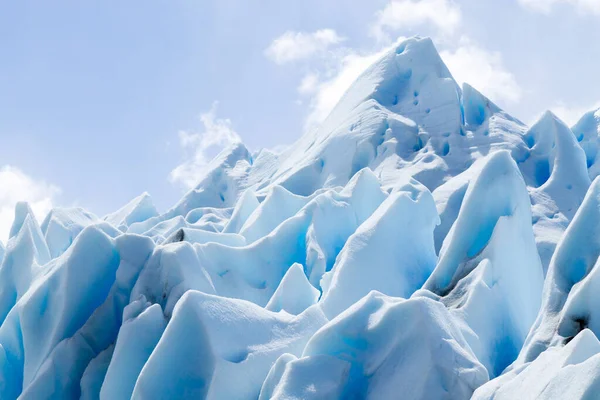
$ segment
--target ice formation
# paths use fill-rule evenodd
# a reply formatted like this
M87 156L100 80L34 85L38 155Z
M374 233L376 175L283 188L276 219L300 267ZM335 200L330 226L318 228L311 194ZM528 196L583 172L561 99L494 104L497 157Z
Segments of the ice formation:
M458 86L429 39L416 37L400 43L358 78L322 125L279 154L264 149L253 154L239 143L217 155L193 189L168 211L159 212L146 192L102 219L83 209L53 209L40 225L27 203L17 204L8 242L0 247L0 399L8 399L352 399L437 399L594 398L600 388L600 313L600 265L600 165L599 158L600 110L590 111L571 129L548 111L531 128L509 115L470 85Z

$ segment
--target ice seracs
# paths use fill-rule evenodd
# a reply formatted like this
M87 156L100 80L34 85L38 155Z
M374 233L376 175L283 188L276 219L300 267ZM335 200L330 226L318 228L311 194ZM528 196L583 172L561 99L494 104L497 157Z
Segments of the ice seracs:
M156 398L259 399L456 399L573 398L592 397L600 386L598 292L600 281L600 183L597 156L600 113L592 110L571 129L549 111L529 128L468 84L457 85L429 38L414 37L397 43L354 82L325 121L282 151L250 151L239 142L225 149L207 165L190 191L168 211L157 210L146 192L101 219L82 208L54 208L40 225L28 204L18 203L6 246L0 246L0 399L152 399Z
M98 218L93 214L81 208L56 208L51 210L42 223L41 228L47 243L52 258L56 258L65 252L72 244L79 233L86 227L99 222Z
M304 272L302 265L296 263L290 267L281 281L278 287L265 307L266 310L277 312L284 311L290 314L297 315L312 305L316 303L321 293L313 286L309 282Z
M4 256L0 265L0 324L4 320L17 301L29 290L32 282L50 260L50 253L40 228L30 207L25 203L17 203L15 213L15 221L11 228L11 237L4 252Z
M301 388L306 388L313 381L321 383L339 398L367 398L371 399L392 398L402 393L403 398L413 399L444 398L468 399L476 388L488 380L487 371L477 360L458 327L442 304L425 298L407 300L387 296L373 291L345 311L316 333L307 344L302 355L302 365L297 361L290 361L272 393L280 398L289 398ZM305 373L309 367L312 373Z
M474 352L491 377L499 375L511 363L515 360L539 310L543 281L543 270L535 246L528 193L518 168L508 152L496 152L489 158L469 184L457 218L443 244L437 266L421 290L414 295L436 298L447 306L455 318L465 322L460 326L468 326L465 336Z
M473 396L474 400L494 399L499 400L505 400L519 398L525 398L549 400L556 399L576 399L595 398L600 384L600 378L597 372L600 365L600 343L595 335L589 330L585 329L578 334L569 344L562 348L554 348L547 351L529 365L517 368L477 389Z
M153 351L157 345L166 327L167 321L159 305L148 302L143 296L128 305L123 312L123 321L115 345L109 350L112 354L102 373L100 386L97 390L96 398L105 399L124 399L131 398L138 377ZM88 375L93 365L91 362L86 371ZM103 353L97 357L101 357Z
M531 185L532 209L534 220L534 229L539 252L543 263L546 268L559 240L581 203L590 185L590 181L586 164L586 155L578 144L572 131L549 110L527 131L524 137L530 148L529 157L521 165L521 169Z
M266 379L261 390L259 400L268 399L287 399L291 398L304 399L314 399L343 398L343 386L347 379L350 367L350 363L332 356L324 355L305 357L299 359L289 354L284 354L279 358Z
M585 152L586 156L586 162L591 180L593 180L600 172L600 163L597 163L600 131L600 108L588 112L571 128L578 142Z
M171 321L139 376L132 397L144 398L148 396L167 397L198 396L211 399L234 398L257 398L271 366L281 354L288 353L300 355L307 341L326 321L318 307L311 307L296 317L286 313L274 313L249 302L209 295L195 291L188 291L176 306ZM175 360L174 364L165 363L166 357ZM157 369L161 371L158 376L171 379L156 379ZM196 358L190 362L189 352L194 353ZM184 375L187 384L182 386L180 380ZM181 363L187 365L182 373Z
M124 231L126 231L129 226L137 222L142 222L150 218L158 216L159 214L153 203L149 193L143 193L143 194L130 201L130 202L117 211L104 217L104 220L110 223L114 226Z
M437 261L432 234L438 218L433 199L429 191L417 182L413 181L393 192L355 232L348 240L339 255L327 279L328 283L323 295L321 306L329 318L333 318L374 289L391 296L407 298L416 290L420 288L433 270Z
M594 320L593 299L598 273L597 262L600 255L600 243L597 237L597 221L600 216L600 179L596 178L588 191L585 199L565 233L552 258L545 281L540 313L521 352L519 363L531 362L549 347L562 345L573 338L577 333L590 325Z
M261 204L258 200L253 190L248 188L242 195L236 204L231 216L226 225L223 229L222 233L239 233L242 228L248 219Z

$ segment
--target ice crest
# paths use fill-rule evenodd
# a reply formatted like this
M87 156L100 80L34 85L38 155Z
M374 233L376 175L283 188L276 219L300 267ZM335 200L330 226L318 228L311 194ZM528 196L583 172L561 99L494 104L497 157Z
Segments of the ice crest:
M0 399L23 399L180 399L456 399L573 398L594 397L600 386L600 319L597 315L600 303L600 165L597 161L600 111L590 111L571 129L549 111L529 128L468 84L458 86L429 38L413 37L398 44L358 77L322 124L279 153L263 149L252 153L240 142L225 149L198 175L197 184L167 211L158 211L146 192L101 219L83 208L54 208L40 225L28 204L18 202L8 242L0 245Z

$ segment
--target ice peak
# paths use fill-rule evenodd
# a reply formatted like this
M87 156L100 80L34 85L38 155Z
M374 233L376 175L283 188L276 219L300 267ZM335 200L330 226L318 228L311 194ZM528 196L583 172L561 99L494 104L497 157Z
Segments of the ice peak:
M582 148L585 152L587 165L591 179L595 178L600 172L600 164L596 162L598 151L598 137L600 134L600 108L587 112L572 128L573 133Z
M536 163L536 178L541 190L551 195L559 208L567 217L571 218L581 203L590 183L586 162L586 156L569 127L551 111L547 111L530 129L525 135L525 139L531 150L531 162Z
M529 154L529 159L523 164L522 169L526 174L534 177L532 184L536 186L544 186L544 190L557 190L556 185L560 186L559 190L576 188L581 188L576 206L561 207L570 213L575 211L590 183L587 170L586 157L584 151L578 143L570 128L558 117L550 111L546 111L531 127L524 135L524 139L530 149Z
M546 110L534 124L530 129L540 129L540 127L546 127L544 128L553 127L555 129L559 127L562 129L566 128L568 129L567 125L555 114L550 110Z
M519 356L518 363L526 363L534 360L549 347L564 344L565 339L569 340L569 336L574 336L588 324L596 312L586 306L585 299L595 298L590 294L598 291L600 272L597 265L600 254L600 243L598 239L600 228L597 222L600 218L600 178L596 178L588 190L584 200L565 232L554 253L546 277L540 313ZM596 326L596 334L600 331Z
M459 97L460 89L447 68L430 38L412 37L401 42L394 46L360 76L350 87L319 130L318 135L328 132L346 118L360 105L370 100L375 100L378 105L412 120L434 133L459 132L461 120Z
M517 216L518 220L530 224L531 216L529 209L529 200L526 187L521 175L509 152L505 151L498 151L490 156L477 175L469 184L457 218L442 246L439 263L433 273L423 287L442 296L450 292L462 278L466 276L475 266L472 261L487 247L499 218Z
M458 88L451 75L430 38L413 37L401 42L385 55L367 71L365 75L374 75L380 78L376 84L372 95L379 103L385 106L396 106L401 103L402 97L407 96L415 106L418 105L419 86L427 85L438 80L450 80ZM411 95L415 99L410 99Z
M600 108L589 111L584 114L579 120L572 128L573 133L576 135L578 141L580 142L591 139L595 140L600 134Z
M154 205L151 197L147 192L143 192L142 194L132 200L116 212L107 215L103 219L120 229L125 230L134 223L144 221L148 219L159 215Z
M595 221L600 220L600 178L596 178L590 187L581 206L566 231L562 241L558 246L549 269L549 280L556 279L556 286L566 293L572 286L588 274L600 255L600 244L597 239L600 232L600 227Z
M12 238L18 234L26 219L30 215L35 221L35 217L29 203L25 202L17 202L15 206L15 218L12 225L10 232L9 238Z

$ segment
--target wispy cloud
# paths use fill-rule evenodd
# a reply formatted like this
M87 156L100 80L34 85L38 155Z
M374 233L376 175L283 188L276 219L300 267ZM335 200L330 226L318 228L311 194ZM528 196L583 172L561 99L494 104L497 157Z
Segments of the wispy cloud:
M281 36L275 39L265 51L265 55L274 62L278 64L283 64L308 58L317 54L321 54L326 51L331 46L341 43L345 39L338 35L335 30L329 29L322 29L311 33L288 31Z
M521 99L523 92L514 75L504 66L500 52L486 50L467 38L462 38L458 47L451 49L442 51L440 54L443 60L457 81L461 83L467 82L485 95L496 101L515 103Z
M323 73L319 75L311 74L305 76L298 89L300 94L309 98L309 112L306 118L305 125L305 130L309 130L319 125L329 114L344 94L353 83L367 68L388 51L391 46L387 47L378 51L362 54L350 49L346 49L333 55Z
M450 0L395 0L389 2L383 9L377 12L375 22L371 27L371 34L379 39L387 38L389 31L408 30L428 24L432 25L437 29L444 33L452 33L459 28L462 18L461 11L458 5Z
M600 1L596 0L518 0L523 7L542 13L550 13L555 6L561 4L570 5L576 8L580 13L593 13L600 16Z
M210 110L200 115L200 120L204 129L200 132L179 131L179 143L185 154L184 161L171 171L169 178L171 182L183 185L186 189L194 186L205 171L208 164L214 155L229 145L242 141L240 137L233 128L231 120L226 118L217 118L216 114L218 105L218 102L214 102Z
M556 115L564 121L567 125L572 126L579 121L580 118L587 112L596 110L600 109L600 102L597 102L586 105L568 105L563 102L559 102L550 108L554 113Z
M22 201L28 201L38 221L41 221L53 206L56 197L61 193L58 187L43 181L36 180L14 166L6 165L0 168L0 202L0 238L6 242L14 217L14 209L17 202Z

